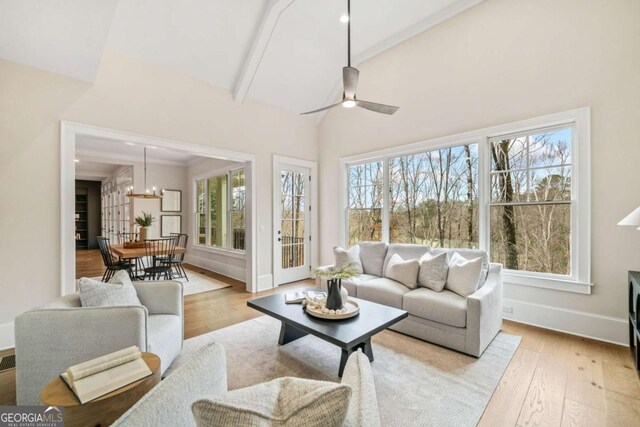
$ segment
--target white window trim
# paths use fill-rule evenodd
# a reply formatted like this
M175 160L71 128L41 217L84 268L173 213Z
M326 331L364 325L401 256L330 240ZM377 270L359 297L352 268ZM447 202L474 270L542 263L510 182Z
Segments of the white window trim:
M246 240L245 243L245 250L236 250L231 247L233 243L232 222L230 221L232 210L232 174L240 170L245 170L245 193L246 191L246 167L244 165L230 168L223 168L197 175L192 177L193 192L194 196L193 213L193 235L198 237L197 222L198 209L197 190L197 182L201 180L207 180L207 194L208 192L208 179L227 175L227 222L226 226L227 230L227 247L220 247L208 244L201 244L194 240L193 246L195 249L244 259L246 252ZM210 213L209 205L207 196L206 224L208 229L210 225L209 217ZM246 217L246 192L245 194L245 219ZM206 233L206 240L209 240L209 233ZM245 223L245 237L246 235L246 221Z
M428 140L362 154L340 158L341 183L340 188L340 196L342 212L339 219L340 232L339 237L342 244L347 246L348 208L348 166L382 160L384 169L383 179L384 199L384 206L389 207L389 188L388 159L395 157L467 144L478 144L478 166L479 224L484 225L479 227L479 247L488 251L490 239L488 223L490 194L489 175L490 166L489 139L501 136L555 126L574 125L572 148L572 193L571 238L572 272L571 276L508 270L504 274L504 282L509 284L587 294L591 293L590 257L591 249L590 222L590 106L577 109L472 131L460 134ZM389 215L385 207L382 217L382 241L389 242Z

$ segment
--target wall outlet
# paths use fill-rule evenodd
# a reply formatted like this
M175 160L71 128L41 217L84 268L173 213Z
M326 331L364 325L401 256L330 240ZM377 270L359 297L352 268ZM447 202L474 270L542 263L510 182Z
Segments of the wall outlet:
M511 306L503 306L503 312L506 313L513 313L513 307Z

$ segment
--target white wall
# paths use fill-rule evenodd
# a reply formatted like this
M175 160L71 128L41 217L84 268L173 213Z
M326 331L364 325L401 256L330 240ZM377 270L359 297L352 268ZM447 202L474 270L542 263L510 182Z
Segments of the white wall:
M185 261L194 265L211 270L238 280L245 281L246 277L246 258L245 254L235 253L229 251L213 249L204 249L194 244L196 235L194 234L195 210L196 199L194 182L197 177L215 172L224 173L231 169L241 167L243 163L216 159L205 159L190 166L187 171L187 181L188 183L186 211L187 229L190 236L188 244L187 254Z
M5 202L0 223L0 294L0 331L19 313L54 299L59 294L60 260L60 120L64 120L255 154L257 158L258 274L262 281L271 279L271 159L273 154L285 154L309 160L317 159L316 130L313 121L269 106L249 101L243 104L234 103L231 92L112 51L106 51L96 83L91 85L0 59L0 194ZM25 260L37 260L37 268L25 268Z
M334 109L326 116L319 129L321 205L321 251L323 264L331 261L331 248L338 243L339 204L334 202L339 179L339 158L347 156L540 116L586 106L592 106L592 267L593 295L585 295L511 285L505 287L506 304L514 305L514 318L554 328L621 342L626 340L626 270L640 270L640 233L616 226L617 222L640 203L635 176L640 157L637 123L640 112L640 2L627 0L540 0L532 1L488 0L367 62L360 67L359 96L364 99L389 103L402 107L395 116L385 116L362 110Z

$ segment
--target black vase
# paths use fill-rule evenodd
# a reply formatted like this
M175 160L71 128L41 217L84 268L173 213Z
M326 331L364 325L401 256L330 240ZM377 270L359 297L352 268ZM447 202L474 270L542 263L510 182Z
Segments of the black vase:
M341 279L329 279L328 282L328 291L326 303L326 308L330 310L338 310L343 308L343 300L341 292Z

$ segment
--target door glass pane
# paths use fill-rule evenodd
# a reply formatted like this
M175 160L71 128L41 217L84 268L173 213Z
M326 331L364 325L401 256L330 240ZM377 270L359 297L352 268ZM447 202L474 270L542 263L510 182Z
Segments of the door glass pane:
M305 180L306 176L301 173L293 171L281 171L281 226L282 268L285 269L298 267L305 265L305 255L304 251L305 235Z

